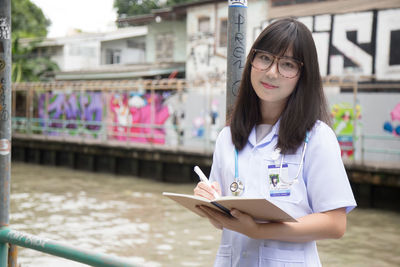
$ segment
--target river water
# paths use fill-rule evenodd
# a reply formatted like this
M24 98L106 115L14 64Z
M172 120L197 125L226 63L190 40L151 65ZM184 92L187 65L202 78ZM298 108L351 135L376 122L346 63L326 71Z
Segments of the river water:
M126 258L142 266L211 266L219 243L220 231L212 227L207 221L181 207L160 194L164 191L183 193L191 193L194 185L190 184L181 185L164 183L133 177L84 172L62 168L16 163L12 164L11 204L11 214L10 218L11 228L72 245L77 247ZM357 208L348 215L348 225L346 235L341 240L326 240L317 242L323 266L380 266L400 266L400 213L373 209L365 209ZM24 267L30 266L51 267L73 267L86 265L23 248L19 248L18 262Z

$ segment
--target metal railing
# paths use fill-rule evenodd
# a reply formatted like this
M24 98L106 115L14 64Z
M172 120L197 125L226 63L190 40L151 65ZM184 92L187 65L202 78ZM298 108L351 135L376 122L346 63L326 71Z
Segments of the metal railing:
M44 239L37 236L32 235L13 230L7 227L0 227L0 244L3 248L0 255L0 259L7 259L7 243L23 247L32 249L56 256L93 266L104 267L133 267L139 265L135 265L131 262L120 259L116 257L94 252L88 250L80 249L48 239ZM17 262L16 253L11 251L8 255L8 267L17 267ZM6 267L6 263L0 260L0 267Z
M379 147L369 147L369 146L365 144L368 140L387 141L391 142L400 143L400 137L395 136L375 135L361 135L361 163L364 164L365 162L365 154L369 153L373 153L391 155L396 155L400 156L400 147L399 145L399 149L395 148L389 148L391 149Z

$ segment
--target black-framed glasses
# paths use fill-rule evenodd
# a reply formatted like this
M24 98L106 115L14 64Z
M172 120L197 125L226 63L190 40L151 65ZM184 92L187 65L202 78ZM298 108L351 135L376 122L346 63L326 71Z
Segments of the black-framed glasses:
M304 64L300 61L290 57L280 56L275 55L266 51L258 49L253 49L252 51L253 55L253 59L251 64L256 70L261 71L268 71L271 67L275 61L277 61L278 71L280 75L286 78L295 78L299 73L303 65Z

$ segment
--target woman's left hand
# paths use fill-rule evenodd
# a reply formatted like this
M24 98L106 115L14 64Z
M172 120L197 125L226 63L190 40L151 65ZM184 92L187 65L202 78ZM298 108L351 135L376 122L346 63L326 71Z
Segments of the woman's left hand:
M257 237L257 233L258 225L251 216L247 214L235 209L231 210L232 217L226 214L213 209L206 206L200 206L200 208L208 218L218 222L223 227L243 234L248 236L248 237L256 239Z

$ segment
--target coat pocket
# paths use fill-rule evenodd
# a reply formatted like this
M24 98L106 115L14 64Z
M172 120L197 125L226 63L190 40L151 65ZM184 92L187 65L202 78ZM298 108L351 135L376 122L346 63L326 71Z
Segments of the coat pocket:
M303 250L288 250L266 247L260 247L259 252L260 257L259 260L259 266L262 267L305 267L305 256Z
M216 259L215 262L214 267L223 267L228 266L226 267L232 266L232 246L230 245L220 245L216 255Z

